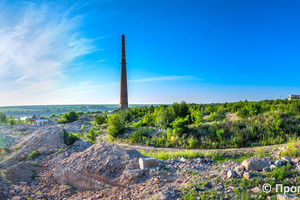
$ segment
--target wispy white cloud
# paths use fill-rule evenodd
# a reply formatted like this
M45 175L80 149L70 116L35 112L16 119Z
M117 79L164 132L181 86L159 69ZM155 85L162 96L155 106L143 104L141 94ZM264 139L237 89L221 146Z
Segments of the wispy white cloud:
M93 40L85 37L78 32L78 28L81 20L81 16L71 17L70 15L71 9L60 11L52 8L47 5L40 5L29 3L22 6L18 12L23 14L9 24L0 24L3 25L0 30L0 78L10 80L10 85L14 85L14 88L21 90L26 90L30 93L31 91L40 92L49 90L57 87L66 77L65 71L69 63L78 57L89 53L95 51L96 47L92 44ZM5 5L1 4L1 10L5 10ZM4 18L8 19L9 16L2 15L0 18ZM5 20L0 19L0 23Z

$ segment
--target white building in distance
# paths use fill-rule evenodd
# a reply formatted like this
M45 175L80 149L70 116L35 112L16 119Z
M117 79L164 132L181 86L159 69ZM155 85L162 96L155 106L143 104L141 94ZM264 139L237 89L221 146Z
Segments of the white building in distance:
M300 99L300 95L289 95L288 100L291 100Z
M29 120L31 124L31 125L40 126L45 124L49 122L49 119L44 117L40 117L40 115L37 115L36 117L35 113L30 119L29 117Z

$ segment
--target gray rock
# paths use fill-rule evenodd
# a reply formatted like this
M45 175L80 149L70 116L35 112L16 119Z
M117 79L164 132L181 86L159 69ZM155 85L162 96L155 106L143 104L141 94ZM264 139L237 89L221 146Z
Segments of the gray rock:
M252 189L251 188L251 192L257 194L255 193L259 193L261 190L261 188L260 187L256 187Z
M230 178L232 178L236 176L236 172L233 170L229 170L227 173L227 177Z
M273 164L270 166L270 170L274 170L276 167L277 166Z
M283 166L283 162L281 160L277 160L277 162L276 160L274 164L278 167L279 167Z
M251 192L257 194L255 193L259 193L261 190L261 188L260 187L256 187L252 189L251 188Z
M244 160L241 165L245 167L246 169L247 170L262 171L264 167L269 167L271 164L270 160L265 158L261 159L263 158L249 158L245 160Z
M155 167L159 166L159 162L158 159L154 158L141 158L140 157L139 162L140 169L144 169L150 167Z
M300 198L299 196L296 196L288 194L278 194L277 196L277 200L295 200Z
M155 199L160 200L164 200L177 199L176 194L172 189L173 188L166 188L166 189L159 193L155 198Z
M291 162L292 160L290 157L286 156L281 159L287 162Z
M236 167L234 170L238 175L242 177L243 173L242 169L240 167Z
M72 145L71 150L75 152L81 152L85 150L91 146L92 146L92 143L80 140L78 140Z
M227 175L228 170L224 169L222 169L220 173L220 175Z
M270 171L270 167L265 167L264 169L263 167L263 172L267 172Z
M124 177L130 180L136 179L138 177L142 176L144 174L145 170L137 169L133 169L135 170L124 170L123 175Z
M247 179L250 179L251 178L251 174L248 172L244 172L243 177Z

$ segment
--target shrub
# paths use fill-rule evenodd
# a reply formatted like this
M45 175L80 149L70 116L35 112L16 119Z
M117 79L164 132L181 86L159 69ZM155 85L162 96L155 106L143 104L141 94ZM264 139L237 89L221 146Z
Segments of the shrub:
M267 175L270 176L268 177L275 178L282 181L286 178L287 178L288 174L286 170L286 167L285 166L281 167L277 167Z
M283 156L288 156L293 158L298 156L299 150L300 142L298 139L297 141L293 141L288 144L287 145L287 149L280 151L280 155Z
M187 116L184 118L179 117L174 120L171 124L171 125L175 130L176 128L176 132L179 133L183 133L187 131L187 127L189 119L187 118L190 116Z
M78 120L79 118L79 117L78 113L73 110L71 111L70 111L67 113L63 113L62 115L62 119L57 122L61 123L71 123Z
M220 142L222 140L224 136L224 131L225 133L224 129L220 129L216 131L216 134Z
M54 113L50 115L49 118L55 118L56 116Z
M189 148L192 149L196 148L197 147L199 143L198 140L193 137L191 137L187 139L187 141L189 144Z
M197 128L198 128L200 124L204 122L203 117L203 113L201 111L197 110L191 110L191 118L194 123L195 123Z
M67 133L64 129L63 135L63 139L64 143L65 144L69 146L71 146L78 140L80 140L80 138L76 135L71 132Z
M107 121L107 115L103 114L105 115L98 115L94 116L94 120L95 124L100 125L101 125Z
M146 133L145 129L140 129L136 131L135 131L131 134L129 139L131 143L138 143L146 139L147 134Z
M141 120L137 121L139 122L132 122L132 126L136 128L139 127L145 126L147 124L145 123Z
M85 135L86 136L88 140L86 141L93 143L91 144L95 144L96 143L96 139L98 135L98 134L95 129L94 127L90 129L88 134L87 132Z
M108 116L108 125L107 129L108 133L109 134L113 137L115 138L116 137L122 133L125 128L125 123L121 116L117 113L115 114L111 114L113 115Z
M17 120L15 118L15 116L14 118L11 114L10 117L8 119L8 123L9 125L13 125L17 124Z
M165 108L164 107L160 107L157 111L156 109L155 118L155 125L159 126L160 127L165 129L169 127L171 122L175 119L175 114L173 110L169 107Z

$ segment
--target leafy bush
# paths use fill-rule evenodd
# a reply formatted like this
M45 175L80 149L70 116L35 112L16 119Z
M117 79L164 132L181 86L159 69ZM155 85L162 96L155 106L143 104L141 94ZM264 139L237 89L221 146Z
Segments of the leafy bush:
M85 134L85 136L86 136L88 140L86 141L93 143L91 144L95 144L96 143L96 139L99 134L97 133L94 127L90 129L88 133Z
M211 122L216 121L224 121L222 120L226 119L226 111L223 109L220 110L212 113L211 113L209 117L208 116L207 121Z
M286 167L285 166L281 167L277 167L267 175L271 178L275 178L281 181L283 181L286 177L287 179L288 174L286 170Z
M224 129L220 129L216 131L216 135L217 135L219 141L221 141L224 137L224 131L225 133Z
M201 111L197 110L195 110L191 109L191 117L192 121L196 124L196 127L199 127L200 124L204 122L203 117L203 113Z
M194 149L194 148L198 147L199 141L198 143L198 139L197 141L194 137L191 137L187 139L188 144L189 142L189 147L190 149Z
M54 113L50 115L49 118L55 118L56 116Z
M288 156L293 158L298 156L299 152L300 142L299 140L294 141L290 142L287 146L287 149L280 151L280 155L283 156Z
M166 107L160 107L155 113L155 125L162 128L166 129L166 128L170 127L170 123L175 119L175 114L173 110L169 107L165 108Z
M76 135L71 132L67 133L64 129L63 135L63 139L64 143L65 144L69 146L71 146L78 140L80 140L80 138Z
M9 125L14 125L18 123L16 119L16 118L11 115L8 119L7 121Z
M78 113L73 110L71 111L70 111L67 113L63 113L62 115L62 119L57 121L59 122L57 123L71 123L78 120L79 118L79 117Z
M115 138L116 137L122 133L125 128L125 122L121 115L117 113L113 114L108 116L108 125L107 130L110 135Z
M146 129L140 129L135 131L130 135L129 139L131 143L138 143L144 141L146 139L147 133Z
M170 125L175 129L176 129L176 132L179 133L183 133L187 131L187 127L189 120L189 116L184 117L186 118L179 117L174 120Z
M132 122L132 126L136 128L139 127L141 127L147 125L147 123L145 123L141 120L137 121L139 122Z
M107 121L107 115L103 114L104 115L98 115L94 116L94 120L95 124L100 125L101 125Z

